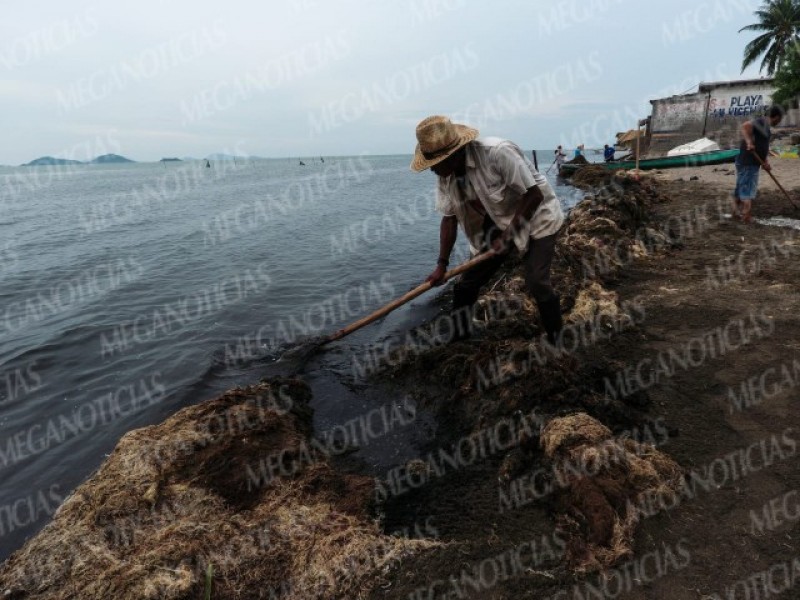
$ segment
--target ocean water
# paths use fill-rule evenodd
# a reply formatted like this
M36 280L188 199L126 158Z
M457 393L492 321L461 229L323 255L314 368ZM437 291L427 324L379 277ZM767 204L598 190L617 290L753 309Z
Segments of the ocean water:
M178 410L237 385L252 384L275 368L272 358L296 339L330 332L369 313L422 282L436 264L439 219L433 208L434 175L409 172L410 156L306 158L302 167L296 159L214 162L210 169L202 162L19 168L0 168L0 448L0 560L45 524L62 500L99 465L126 431L158 422ZM410 327L438 311L431 292L378 322L334 344L307 366L306 377L314 389L315 428L323 432L377 407L404 401L358 381L352 359L369 345ZM414 453L414 447L436 427L433 423L399 431L361 451L363 461L377 467L388 466ZM580 195L556 181L553 171L549 176L566 208ZM548 168L551 151L539 151L541 170ZM456 250L465 257L463 240Z

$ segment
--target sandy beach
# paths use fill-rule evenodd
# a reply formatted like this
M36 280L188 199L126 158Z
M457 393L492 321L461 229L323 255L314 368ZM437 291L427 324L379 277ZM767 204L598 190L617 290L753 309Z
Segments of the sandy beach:
M728 187L732 190L735 185L735 168L733 164L723 164L725 165L708 166L689 168L678 168L661 171L661 175L668 179L673 181L681 179L688 180L693 177L698 177L700 182L717 185L721 187ZM770 163L773 168L773 173L780 183L788 190L793 188L800 187L800 161L795 159L770 157ZM759 181L759 192L763 192L778 189L767 173L762 170Z

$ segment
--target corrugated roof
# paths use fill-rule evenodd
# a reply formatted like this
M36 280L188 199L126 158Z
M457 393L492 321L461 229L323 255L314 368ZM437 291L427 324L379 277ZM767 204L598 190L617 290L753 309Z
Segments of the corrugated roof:
M706 82L701 82L698 87L698 92L707 92L714 88L723 87L748 86L763 84L769 85L773 84L774 79L770 77L763 78L758 78L726 81Z
M674 95L668 97L649 100L650 104L654 104L658 102L673 101L680 101L682 100L702 96L701 92L693 92L691 93Z
M678 94L663 98L653 99L649 101L652 104L672 100L678 100L707 93L714 89L722 87L730 87L762 85L772 85L775 79L768 77L760 78L736 80L709 82L701 82L698 86L698 91L689 93Z

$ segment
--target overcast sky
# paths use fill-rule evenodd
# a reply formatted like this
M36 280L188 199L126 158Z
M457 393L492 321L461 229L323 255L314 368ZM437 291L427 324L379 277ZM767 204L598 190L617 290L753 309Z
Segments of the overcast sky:
M759 76L754 68L740 75L742 49L753 34L739 32L762 2L751 0L672 0L665 2L630 0L406 0L180 1L94 2L41 0L14 4L0 24L0 108L5 142L0 149L1 164L18 164L42 155L71 156L81 160L112 151L143 162L167 156L200 156L223 151L270 157L412 153L415 123L429 114L446 114L479 127L482 134L509 137L524 148L550 148L559 143L597 147L650 113L648 99L691 90L701 81Z

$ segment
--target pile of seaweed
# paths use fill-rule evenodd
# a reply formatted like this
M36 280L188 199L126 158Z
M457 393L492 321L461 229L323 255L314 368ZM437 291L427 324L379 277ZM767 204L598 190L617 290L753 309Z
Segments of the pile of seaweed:
M0 596L6 599L155 599L238 598L355 598L378 583L389 565L436 542L385 536L372 516L373 482L369 477L339 474L309 442L312 431L309 387L297 380L275 380L230 391L219 397L182 410L160 424L126 433L105 463L63 503L51 523L0 566Z
M601 187L608 184L609 180L614 172L614 170L608 169L606 166L597 164L589 164L577 170L572 176L570 182L574 186L583 189L591 189Z
M579 164L583 165L590 164L588 160L582 155L579 155L574 157L574 158L564 162L566 163L564 164Z
M551 420L542 431L541 444L545 457L551 464L558 483L553 501L557 524L567 542L565 560L575 571L593 571L608 568L633 554L633 534L640 519L648 514L649 498L676 498L683 487L683 472L671 458L651 445L628 438L614 437L609 429L583 412ZM584 469L575 469L573 465L583 465Z
M582 155L578 155L572 159L564 162L563 165L579 165L578 172L584 168L583 165L590 165L591 163ZM558 173L559 177L566 179L570 179L576 171L571 169L567 170L568 169L559 168Z
M591 349L585 353L586 336L623 331L636 325L632 309L624 305L609 286L617 280L624 265L654 250L669 247L669 240L651 224L650 207L666 200L654 182L620 177L606 172L606 185L593 191L572 209L558 239L551 277L561 300L562 314L567 325L560 344L554 348L545 342L536 306L527 293L519 259L511 262L478 300L477 317L480 333L471 341L446 343L418 352L406 352L404 360L387 367L379 376L392 378L415 390L420 400L453 424L454 419L466 430L478 429L484 422L535 408L555 414L566 406L585 411L606 422L612 414L616 426L629 427L641 418L630 414L630 405L642 406L647 399L635 394L624 404L604 399L603 377L618 367ZM497 306L513 307L512 311L497 310ZM492 320L486 315L500 315Z
M657 428L646 412L651 400L645 390L617 398L607 394L606 382L625 366L604 355L602 345L635 329L642 310L621 300L612 287L626 265L643 256L671 248L669 239L650 221L653 206L666 200L654 181L629 178L604 170L604 182L572 209L558 240L551 279L560 295L565 327L558 345L552 346L545 339L536 307L527 294L520 263L512 263L479 299L478 334L474 339L443 344L417 352L408 352L404 361L387 367L379 377L392 378L410 390L419 403L434 412L455 438L508 419L535 413L545 429L523 440L497 461L497 479L505 482L556 460L563 452L585 454L601 443L615 443L623 459L592 477L573 480L555 500L556 523L569 532L568 565L579 571L605 568L627 555L639 513L626 507L625 499L634 502L640 495L663 487L672 488L681 475L679 466L647 444L611 440L612 435ZM581 439L587 427L595 431L583 445L553 441L553 430L561 440ZM517 307L510 315L491 308L500 305ZM589 496L593 505L584 504Z

